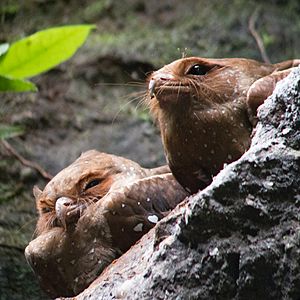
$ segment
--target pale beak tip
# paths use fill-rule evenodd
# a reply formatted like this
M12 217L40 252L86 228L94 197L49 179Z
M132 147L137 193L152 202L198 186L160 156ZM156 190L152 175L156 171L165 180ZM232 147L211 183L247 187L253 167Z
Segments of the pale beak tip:
M155 92L156 81L153 79L151 79L148 86L149 94L151 99L155 97L154 91Z

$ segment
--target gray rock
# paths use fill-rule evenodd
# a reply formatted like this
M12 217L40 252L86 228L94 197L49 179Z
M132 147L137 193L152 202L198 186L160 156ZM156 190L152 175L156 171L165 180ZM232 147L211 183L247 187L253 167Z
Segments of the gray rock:
M225 167L214 179L213 183L204 190L189 198L164 219L139 242L113 264L87 289L75 298L79 300L88 299L246 299L300 299L300 227L299 223L300 213L300 67L284 80L278 84L273 94L259 110L259 122L256 128L251 147L239 160Z

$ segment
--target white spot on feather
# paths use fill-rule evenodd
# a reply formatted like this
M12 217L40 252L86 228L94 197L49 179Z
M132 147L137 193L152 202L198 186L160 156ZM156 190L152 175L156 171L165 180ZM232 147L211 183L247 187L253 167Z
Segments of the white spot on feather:
M136 225L133 229L135 232L141 232L143 229L143 223L140 223Z
M156 224L158 221L158 217L155 215L152 215L148 216L149 223L150 222Z

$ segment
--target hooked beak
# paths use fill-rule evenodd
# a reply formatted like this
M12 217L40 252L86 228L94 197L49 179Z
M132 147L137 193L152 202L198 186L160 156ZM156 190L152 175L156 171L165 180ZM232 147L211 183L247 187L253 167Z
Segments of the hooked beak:
M71 199L67 197L61 197L56 201L55 208L56 214L58 219L61 223L64 229L66 230L70 229L72 224L75 225L78 220L80 217L84 208L84 205L79 205L78 203L74 203L74 200Z
M153 79L151 79L149 83L148 88L149 94L151 99L155 96L154 93L156 85L156 81Z

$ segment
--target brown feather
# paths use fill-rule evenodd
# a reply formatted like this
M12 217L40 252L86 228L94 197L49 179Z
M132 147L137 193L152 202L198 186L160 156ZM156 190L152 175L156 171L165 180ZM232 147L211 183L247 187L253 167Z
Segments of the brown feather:
M250 114L253 116L256 116L257 110L258 108L273 92L277 83L278 82L284 78L290 73L293 68L289 69L275 72L256 81L251 85L247 93L247 103L250 110Z
M177 60L151 74L149 78L149 95L147 99L148 105L153 116L160 128L164 147L169 167L176 178L188 192L194 193L208 185L212 179L223 167L224 163L229 163L239 158L248 148L250 144L250 138L257 107L261 104L273 89L278 77L274 72L286 69L299 64L300 60L293 60L272 65L258 62L254 60L240 58L210 59L195 57L190 57ZM249 96L247 101L247 93L252 86ZM282 74L286 74L284 70Z
M42 287L53 297L62 296L71 296L77 294L96 278L99 273L114 259L130 248L135 242L181 201L188 195L171 174L168 166L151 169L144 169L136 163L124 158L95 151L88 151L80 156L75 162L55 176L47 185L42 192L35 189L39 218L36 230L37 235L36 239L30 242L25 251L26 257L38 277Z

